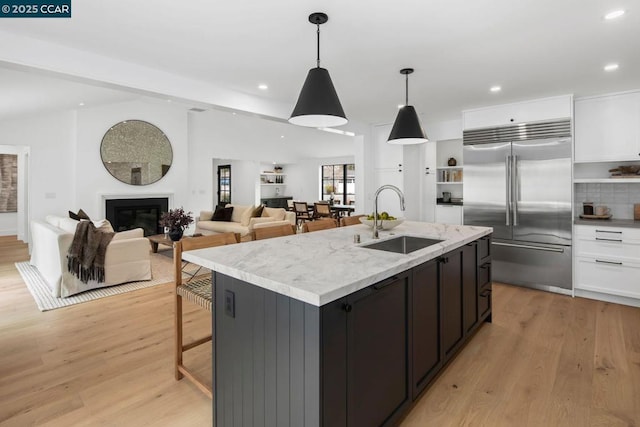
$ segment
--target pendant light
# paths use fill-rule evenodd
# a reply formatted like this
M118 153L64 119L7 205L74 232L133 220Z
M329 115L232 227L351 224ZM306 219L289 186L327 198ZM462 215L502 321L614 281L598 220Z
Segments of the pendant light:
M418 116L414 107L409 105L408 100L408 75L415 71L411 68L400 69L401 74L405 75L406 81L406 98L405 105L400 108L387 142L390 144L396 144L400 145L417 144L427 142L428 138L421 125Z
M328 16L322 12L312 13L309 17L309 21L313 24L317 25L317 66L309 71L299 96L298 100L289 120L289 122L296 125L312 127L325 127L338 126L346 124L347 120L328 72L325 68L320 68L320 25L328 22Z

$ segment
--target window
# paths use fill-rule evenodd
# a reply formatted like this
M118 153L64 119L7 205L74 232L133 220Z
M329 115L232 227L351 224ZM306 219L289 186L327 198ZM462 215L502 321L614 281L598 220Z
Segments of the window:
M325 165L321 166L322 170L322 187L321 192L322 196L322 200L329 200L333 197L334 203L348 205L355 204L355 164L340 164L336 165Z
M218 206L224 206L228 203L231 203L231 165L219 165L217 175L218 173L218 189L217 193L218 197Z

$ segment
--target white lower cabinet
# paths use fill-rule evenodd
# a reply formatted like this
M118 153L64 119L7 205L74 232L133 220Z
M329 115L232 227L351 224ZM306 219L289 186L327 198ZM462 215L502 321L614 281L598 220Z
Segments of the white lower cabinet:
M459 205L436 205L436 215L435 222L440 223L458 225L463 225L463 207Z
M575 225L575 261L574 265L575 269L574 287L578 296L583 291L636 299L640 302L640 229L632 228L601 226Z

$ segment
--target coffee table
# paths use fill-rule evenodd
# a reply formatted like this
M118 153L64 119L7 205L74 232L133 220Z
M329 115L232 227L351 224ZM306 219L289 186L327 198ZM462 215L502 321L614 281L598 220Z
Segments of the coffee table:
M150 242L152 249L152 253L157 253L158 249L158 245L163 245L167 246L172 247L174 242L168 236L164 234L160 234L156 235L146 236ZM202 235L201 233L197 233L189 236L185 235L179 240L183 238L194 237L198 237Z
M152 250L153 253L157 253L158 249L158 245L163 245L171 247L173 247L173 243L174 243L167 235L163 234L157 234L159 235L155 235L147 236L147 237L150 242Z

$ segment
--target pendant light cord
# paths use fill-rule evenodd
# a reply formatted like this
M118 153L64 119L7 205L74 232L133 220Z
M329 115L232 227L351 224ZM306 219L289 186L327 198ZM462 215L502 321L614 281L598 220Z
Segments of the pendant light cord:
M317 68L320 68L320 25L319 23L315 24L317 25Z
M407 106L409 105L408 100L408 74L405 74L406 80L406 93L405 102L405 106Z

